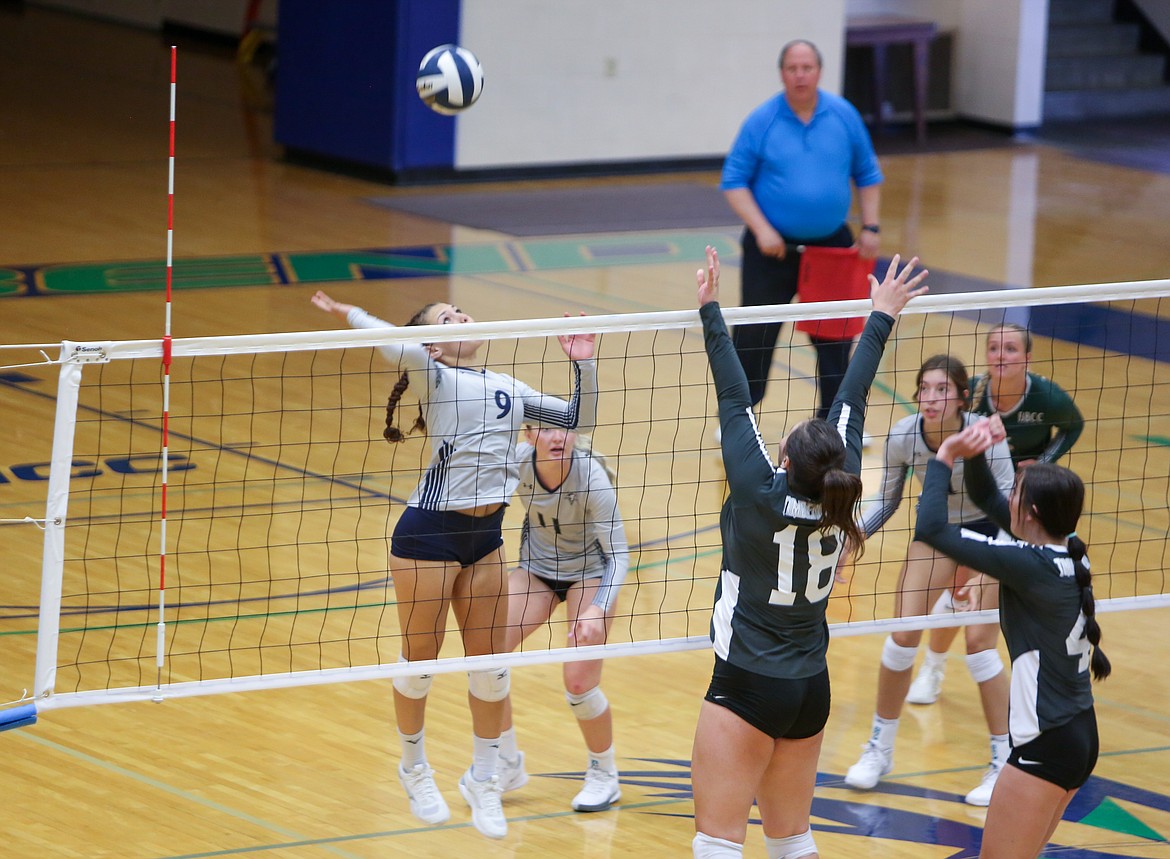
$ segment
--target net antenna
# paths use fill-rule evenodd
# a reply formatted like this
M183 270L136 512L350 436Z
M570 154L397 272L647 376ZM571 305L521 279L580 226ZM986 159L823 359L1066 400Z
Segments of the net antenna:
M162 685L164 662L166 626L165 607L167 543L167 513L170 389L172 358L172 305L175 139L177 47L172 45L170 51L168 187L165 298L165 315L162 364L163 370L163 393L161 454L160 519L160 545L156 658L157 676L155 701L162 701Z
M172 364L172 309L175 131L177 81L177 46L171 45L170 52L167 218L164 337L162 343L163 388L161 467L160 550L156 660L156 690L151 700L162 701L162 690L166 635L165 602L167 539L167 503L169 440L170 372ZM64 558L64 506L56 517L50 513L44 525L46 550L45 561ZM36 691L34 687L34 702L0 710L0 731L35 724L37 720ZM39 630L45 630L48 621L55 640L60 628L59 616L51 621L46 616L43 599L55 582L55 598L60 599L60 577L42 575L42 605ZM55 678L55 668L38 647L37 677ZM63 373L59 385L59 393L67 387L72 387L75 395L80 376L72 377L68 383ZM68 490L68 481L66 477L58 483L56 497L63 502ZM53 507L55 480L50 476L49 509ZM63 431L61 416L58 412L55 433ZM72 431L67 434L72 445ZM27 516L28 521L41 524Z

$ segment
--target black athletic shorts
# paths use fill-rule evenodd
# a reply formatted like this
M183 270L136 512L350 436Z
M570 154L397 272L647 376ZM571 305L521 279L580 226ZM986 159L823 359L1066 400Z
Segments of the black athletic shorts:
M1012 766L1067 790L1077 789L1085 783L1094 769L1099 750L1098 731L1094 708L1090 708L1078 714L1065 724L1045 730L1034 740L1012 749L1007 762Z
M830 682L827 668L813 677L797 679L775 678L742 669L716 656L712 680L704 699L730 710L749 724L775 739L803 739L817 735L826 725L830 709Z
M567 598L567 594L571 587L577 580L564 580L548 578L534 573L529 570L529 574L547 586L559 603L563 603Z
M394 529L391 544L391 555L406 559L456 562L465 567L476 563L503 545L502 524L506 506L487 516L475 517L452 511L432 511L407 506Z

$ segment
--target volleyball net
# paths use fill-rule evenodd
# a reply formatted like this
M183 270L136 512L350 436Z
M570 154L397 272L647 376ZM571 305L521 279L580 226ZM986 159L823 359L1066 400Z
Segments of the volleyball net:
M386 397L399 375L373 348L391 342L429 342L437 333L428 327L175 339L170 344L169 403L163 403L163 341L64 342L59 354L52 461L48 468L33 704L38 710L107 702L155 699L510 665L696 649L709 646L707 634L721 555L718 519L726 487L715 432L717 411L696 311L468 324L460 334L487 340L480 354L488 365L550 394L568 397L572 380L555 334L597 332L601 407L592 443L613 467L631 555L608 644L570 649L558 619L533 633L516 653L465 658L451 630L439 660L400 664L401 637L388 559L390 533L430 459L429 441L420 433L395 446L382 440ZM897 323L872 392L865 428L876 440L863 459L866 496L873 497L881 474L884 436L893 423L914 411L915 374L924 357L948 351L978 373L988 328L1006 319L1027 324L1035 337L1032 368L1068 390L1086 419L1085 432L1064 463L1080 473L1089 492L1079 533L1090 547L1099 611L1167 605L1167 531L1170 526L1170 386L1158 383L1161 364L1170 358L1170 280L931 296L914 300ZM829 621L835 636L954 624L992 615L893 618L894 592L912 530L918 486L908 480L902 505L829 597ZM785 325L758 422L771 449L789 426L813 413L816 360L806 338ZM863 315L868 301L723 310L729 324ZM504 520L505 554L516 560L524 509L513 503ZM400 406L403 428L414 418L409 393Z

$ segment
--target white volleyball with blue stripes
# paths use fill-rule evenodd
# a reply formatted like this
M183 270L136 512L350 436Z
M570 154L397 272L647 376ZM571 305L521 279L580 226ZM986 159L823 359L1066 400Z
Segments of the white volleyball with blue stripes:
M425 104L437 112L448 115L455 114L471 106L481 94L484 80L482 67L473 52L449 43L430 50L422 59L416 81L418 94Z

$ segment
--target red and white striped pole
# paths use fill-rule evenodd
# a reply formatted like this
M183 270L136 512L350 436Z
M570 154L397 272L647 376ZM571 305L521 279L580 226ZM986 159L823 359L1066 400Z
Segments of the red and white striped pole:
M167 542L167 495L168 485L170 372L172 360L172 336L171 331L172 309L175 130L176 80L177 54L176 46L171 45L171 52L168 183L167 243L166 256L165 322L163 344L163 399L162 422L160 544L160 566L156 655L157 678L155 701L162 701L161 689L165 650L165 598Z

